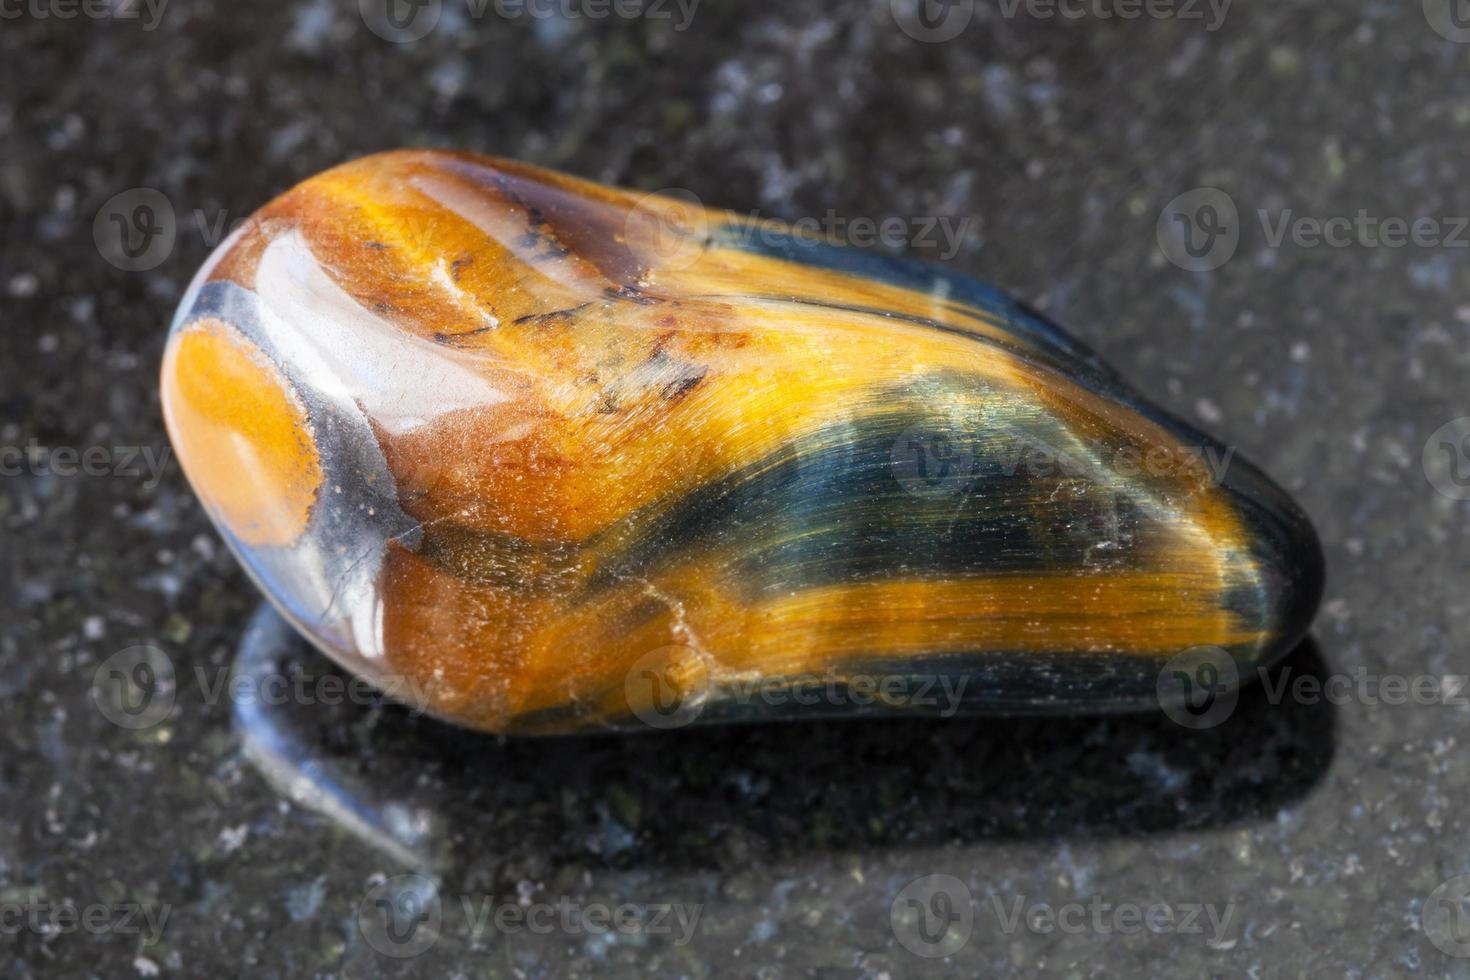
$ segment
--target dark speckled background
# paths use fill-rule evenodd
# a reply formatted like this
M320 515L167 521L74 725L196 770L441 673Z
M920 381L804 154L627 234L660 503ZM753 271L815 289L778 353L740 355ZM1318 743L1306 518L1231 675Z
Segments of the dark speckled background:
M438 29L417 43L391 44L369 32L355 2L168 2L160 20L58 16L67 0L4 0L0 33L0 447L165 449L154 379L170 314L215 231L301 178L349 156L406 144L499 152L627 186L688 188L707 202L768 215L974 219L951 266L1005 286L1069 325L1147 393L1250 455L1296 494L1321 529L1330 575L1314 641L1288 661L1292 676L1470 674L1465 504L1433 433L1470 411L1470 234L1440 245L1272 246L1256 214L1438 218L1447 237L1470 205L1461 170L1470 135L1470 46L1441 37L1417 0L1247 0L1213 32L1199 19L1002 16L1011 0L983 0L955 39L925 44L900 31L887 1L700 2L686 31L669 19L468 17L464 0L444 0ZM392 708L284 706L306 759L365 787L371 811L423 829L444 863L438 938L419 958L384 958L364 938L357 911L377 882L410 869L319 811L285 799L244 756L229 699L211 698L195 677L220 678L256 600L177 472L65 476L29 464L0 482L0 907L142 903L169 914L160 934L0 927L0 975L9 976L890 976L1467 976L1470 960L1445 955L1421 926L1421 909L1440 881L1469 871L1470 707L1350 698L1337 705L1250 691L1222 726L1193 734L1162 718L830 724L519 743L456 733ZM469 930L460 899L475 903L678 903L700 914L694 935ZM1222 189L1238 208L1241 239L1234 259L1212 272L1186 272L1164 258L1155 225L1167 202L1201 185ZM173 713L138 732L113 725L92 700L93 673L113 653L146 642L166 652L178 676ZM1161 934L1101 928L1008 930L1001 914L1023 903L1230 907L1227 929ZM94 242L94 220L115 194L140 187L161 191L175 214L176 242L148 272L118 269ZM910 952L902 888L937 872L957 877L974 923L948 962Z

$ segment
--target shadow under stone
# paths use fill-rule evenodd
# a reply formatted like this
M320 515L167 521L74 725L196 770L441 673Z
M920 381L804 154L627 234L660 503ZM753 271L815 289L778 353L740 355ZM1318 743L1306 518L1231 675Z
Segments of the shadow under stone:
M1000 718L835 720L614 735L508 739L458 729L392 704L236 703L235 720L247 754L279 789L409 866L442 874L474 873L481 887L498 888L524 871L528 854L542 873L565 868L734 867L813 852L923 847L984 841L1126 835L1227 826L1266 819L1309 792L1326 772L1334 752L1334 706L1325 699L1295 699L1282 681L1325 677L1328 667L1310 638L1265 674L1269 682L1244 686L1232 713L1216 727L1189 731L1160 711L1128 715ZM261 613L248 630L236 671L278 671L308 684L340 669L302 643L273 613Z

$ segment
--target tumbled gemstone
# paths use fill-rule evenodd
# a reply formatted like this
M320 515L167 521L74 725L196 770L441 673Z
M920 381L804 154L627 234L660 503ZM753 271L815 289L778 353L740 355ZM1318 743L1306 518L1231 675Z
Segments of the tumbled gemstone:
M1082 345L1006 294L939 269L839 246L677 198L620 191L510 161L427 150L377 155L319 174L270 203L223 243L196 277L174 321L162 371L162 396L173 445L207 512L265 594L310 641L345 666L439 716L489 731L537 732L833 714L1063 711L1144 707L1154 700L1161 666L1185 650L1218 649L1244 677L1290 647L1306 631L1321 592L1321 551L1303 512L1249 462L1140 398Z

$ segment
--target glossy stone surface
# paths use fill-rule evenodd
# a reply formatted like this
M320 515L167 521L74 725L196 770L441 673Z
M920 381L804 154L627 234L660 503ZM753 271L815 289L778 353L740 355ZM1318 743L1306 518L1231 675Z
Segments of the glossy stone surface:
M320 648L345 665L437 715L490 731L539 732L826 714L1127 709L1152 704L1161 667L1174 655L1201 646L1223 649L1242 675L1288 649L1308 627L1321 590L1321 554L1309 523L1287 496L1241 457L1143 401L1089 351L1003 293L936 269L828 245L681 200L610 189L509 161L443 152L401 152L362 159L317 176L272 202L218 248L183 299L164 359L162 391L171 438L188 476L222 533L273 603Z

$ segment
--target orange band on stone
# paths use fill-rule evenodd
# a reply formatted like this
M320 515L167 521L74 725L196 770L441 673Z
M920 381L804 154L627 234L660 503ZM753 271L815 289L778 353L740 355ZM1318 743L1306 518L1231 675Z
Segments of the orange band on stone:
M304 406L276 367L235 328L214 317L204 317L186 326L169 345L162 374L163 398L170 435L183 460L193 486L210 509L241 541L254 546L289 546L304 532L324 475Z

